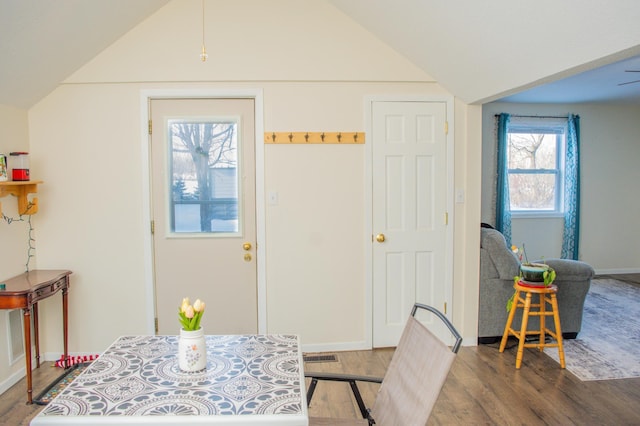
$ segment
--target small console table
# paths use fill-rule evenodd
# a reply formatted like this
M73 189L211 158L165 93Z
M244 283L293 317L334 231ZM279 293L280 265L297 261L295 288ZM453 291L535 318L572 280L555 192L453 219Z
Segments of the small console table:
M67 297L69 286L69 276L72 271L64 270L33 270L4 281L5 289L0 289L0 309L16 309L21 308L23 312L23 322L25 342L25 352L27 387L27 403L32 404L32 374L31 341L31 315L33 311L36 368L40 367L38 320L38 302L55 294L60 290L62 294L64 354L63 359L67 360L68 348L68 301Z

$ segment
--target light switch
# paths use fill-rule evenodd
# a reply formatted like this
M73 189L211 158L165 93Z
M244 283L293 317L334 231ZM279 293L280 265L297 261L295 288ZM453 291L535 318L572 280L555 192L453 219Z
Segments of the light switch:
M268 201L269 205L274 205L274 206L278 204L278 192L274 191L270 191L268 194Z
M458 188L457 190L456 188L455 198L455 202L458 203L464 203L464 189L460 188Z

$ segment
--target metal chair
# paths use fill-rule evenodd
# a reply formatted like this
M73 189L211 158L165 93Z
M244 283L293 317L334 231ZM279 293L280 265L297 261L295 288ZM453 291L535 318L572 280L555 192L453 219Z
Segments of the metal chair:
M396 425L409 426L426 424L455 357L462 342L461 336L447 318L435 308L426 305L415 303L384 378L328 373L305 373L305 377L312 378L307 393L307 404L310 405L318 381L337 381L349 383L353 394L362 415L362 419L332 419L310 418L309 425L339 425L344 424L383 425ZM424 309L434 314L444 322L456 340L451 349L414 317L418 309ZM381 384L371 409L367 409L356 382L369 382Z

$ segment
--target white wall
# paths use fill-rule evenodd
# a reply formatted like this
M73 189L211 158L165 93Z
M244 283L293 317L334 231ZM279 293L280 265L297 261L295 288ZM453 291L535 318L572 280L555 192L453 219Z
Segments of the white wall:
M209 62L199 62L200 1L173 1L87 64L28 112L33 173L46 181L40 192L38 267L72 269L70 297L70 352L99 353L120 334L147 333L148 317L145 272L143 191L140 94L145 89L238 89L257 88L263 90L265 131L364 131L364 99L371 95L449 95L431 78L325 2L269 1L209 1L209 20L217 25L208 34ZM365 339L365 286L364 173L365 146L359 145L307 146L265 146L265 190L279 192L279 205L266 207L268 332L299 333L306 346L347 348ZM469 342L475 343L477 316L477 283L480 170L480 108L455 101L455 186L465 191L467 202L455 205L453 319ZM60 311L57 303L46 301L41 306L43 353L59 355L61 350ZM336 216L334 206L341 205L341 215Z
M491 198L495 164L493 159L495 150L494 115L501 112L528 115L564 115L571 113L580 115L581 152L581 204L579 257L594 267L598 273L640 272L640 223L637 219L640 203L635 184L640 181L640 169L637 164L640 154L640 106L588 104L572 104L568 105L491 103L483 106L482 220L493 224L495 220L491 216ZM526 243L529 257L560 257L562 220L556 219L514 219L513 224L513 244ZM551 248L540 239L540 235L552 236Z
M6 196L0 199L2 214L0 221L0 283L7 279L20 274L26 271L29 252L29 216L19 216L16 197ZM14 151L29 151L27 110L0 105L0 152L6 155ZM0 393L10 386L24 374L25 366L23 358L15 361L11 366L8 351L7 310L0 310L0 364ZM28 266L34 270L36 266L35 258L31 258ZM37 216L32 216L31 221L33 228L37 227ZM37 247L38 243L37 234L34 230L32 236L37 240L31 244Z

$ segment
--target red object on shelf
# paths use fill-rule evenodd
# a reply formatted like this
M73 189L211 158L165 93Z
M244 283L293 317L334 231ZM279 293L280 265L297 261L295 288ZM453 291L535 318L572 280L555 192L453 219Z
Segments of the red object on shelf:
M14 181L30 181L29 159L28 152L11 152L10 155L11 159L12 179Z
M521 279L518 281L518 285L525 287L533 288L537 288L546 287L544 283L545 282L534 282L526 281Z

